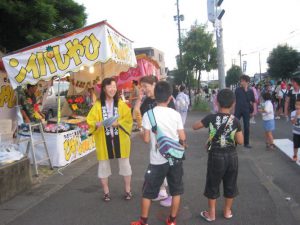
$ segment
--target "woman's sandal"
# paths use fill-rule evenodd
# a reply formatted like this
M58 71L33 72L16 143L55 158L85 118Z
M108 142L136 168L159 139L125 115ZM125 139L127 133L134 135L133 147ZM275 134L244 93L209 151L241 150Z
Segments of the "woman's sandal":
M133 196L131 192L126 192L124 196L124 199L127 200L131 200Z
M109 193L105 194L104 193L103 200L104 202L108 202L111 201L111 198Z
M208 222L212 222L216 220L214 219L209 218L209 215L208 211L202 211L200 214L200 215L204 220Z

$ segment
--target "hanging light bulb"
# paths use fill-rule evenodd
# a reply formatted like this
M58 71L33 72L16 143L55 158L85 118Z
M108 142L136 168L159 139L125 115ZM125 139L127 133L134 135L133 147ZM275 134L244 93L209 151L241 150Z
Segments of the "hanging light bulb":
M81 66L80 69L82 72L84 70L84 66Z
M89 69L89 73L94 73L94 66L90 66Z

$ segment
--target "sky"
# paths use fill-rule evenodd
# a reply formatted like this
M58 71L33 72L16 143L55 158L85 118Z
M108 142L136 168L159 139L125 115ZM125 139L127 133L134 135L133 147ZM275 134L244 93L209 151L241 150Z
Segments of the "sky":
M245 73L252 76L256 73L267 71L267 64L266 62L271 50L281 44L287 44L300 52L300 0L224 0L221 6L226 11L222 19L223 31L223 40L225 64L225 73L233 64L240 65L240 58L238 54L241 49L242 61L247 61L247 68ZM175 56L179 54L178 45L178 37L177 24L173 18L177 13L176 4L176 0L109 0L105 1L93 0L74 0L85 6L88 16L86 25L88 25L105 20L126 37L133 41L133 48L146 47L154 47L164 52L166 65L171 70L177 67L176 64ZM214 32L214 28L207 18L207 0L179 0L180 14L184 14L185 20L181 23L182 33L187 32L196 20L198 24L207 24L209 31ZM217 79L217 71L203 74L202 80Z

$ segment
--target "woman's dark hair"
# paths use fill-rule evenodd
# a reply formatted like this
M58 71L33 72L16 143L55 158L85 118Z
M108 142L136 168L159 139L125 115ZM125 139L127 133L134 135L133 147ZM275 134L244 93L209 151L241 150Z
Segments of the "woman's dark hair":
M132 84L133 84L137 86L138 85L138 81L136 80L132 80Z
M262 95L264 96L262 96L265 101L270 100L272 100L272 96L271 93L267 92Z
M104 88L109 85L113 82L117 83L115 82L117 81L113 78L106 78L102 81L101 85L101 89L100 96L101 105L105 105L106 96L105 93ZM118 92L118 90L113 98L114 100L114 106L117 107L118 105L119 96Z
M217 101L219 104L221 108L230 108L233 104L235 101L235 94L229 89L223 89L219 91L217 95Z
M158 80L156 76L150 75L152 76L145 76L141 78L139 82L142 83L146 83L152 85L153 85L153 84L158 82Z

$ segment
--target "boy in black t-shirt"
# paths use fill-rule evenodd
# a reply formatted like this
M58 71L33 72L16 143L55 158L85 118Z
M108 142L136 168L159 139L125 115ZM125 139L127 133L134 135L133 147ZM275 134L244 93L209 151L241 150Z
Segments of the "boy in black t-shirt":
M193 126L194 131L204 127L209 129L209 140L208 157L207 170L206 185L204 194L208 199L208 204L209 210L201 212L201 216L207 221L210 222L215 220L216 199L220 196L219 186L223 180L225 203L223 211L223 216L228 219L232 218L232 213L231 209L234 197L238 194L237 184L238 168L238 158L236 148L236 144L243 144L243 135L241 130L241 126L238 119L237 119L232 115L230 113L234 103L235 99L234 93L228 89L222 89L217 96L217 100L219 107L219 112L215 114L210 114L200 121L195 122Z

